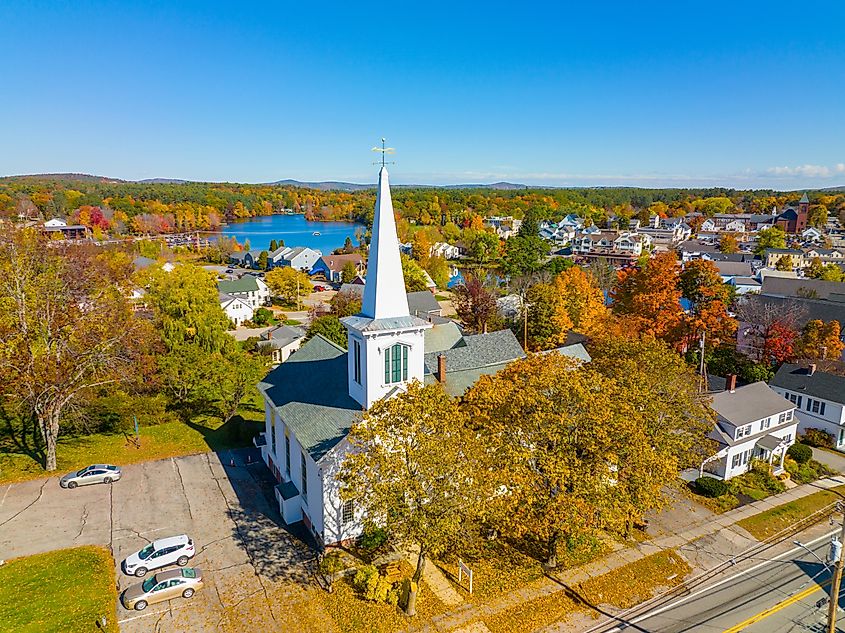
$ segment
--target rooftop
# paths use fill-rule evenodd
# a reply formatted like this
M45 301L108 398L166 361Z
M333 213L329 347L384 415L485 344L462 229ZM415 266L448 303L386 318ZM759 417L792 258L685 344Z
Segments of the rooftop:
M218 281L218 288L219 292L231 295L248 292L257 292L259 288L255 277L251 275L245 275L240 278L232 280L222 280Z
M810 374L809 370L794 364L783 364L770 383L775 386L845 405L845 377L817 370Z
M741 387L737 387L734 392L722 391L713 395L711 407L717 414L719 418L728 422L734 426L741 426L794 408L793 404L775 392L765 383L761 381Z

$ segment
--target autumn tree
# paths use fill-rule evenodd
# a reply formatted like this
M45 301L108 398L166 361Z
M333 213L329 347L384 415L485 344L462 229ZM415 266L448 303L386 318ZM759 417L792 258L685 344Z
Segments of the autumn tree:
M310 279L306 273L289 266L276 267L266 273L265 278L265 282L273 296L279 297L289 304L294 304L298 305L301 299L310 295L313 289Z
M529 349L536 351L553 349L565 343L568 331L574 327L566 306L562 304L562 298L556 286L552 283L539 282L528 287L525 293L525 306L527 306L527 336Z
M343 266L341 270L341 283L351 283L355 278L358 274L357 268L353 262L347 261Z
M327 314L313 319L308 327L304 341L308 341L314 336L318 334L340 346L345 349L348 343L347 338L347 331L336 315L332 314Z
M45 447L44 467L49 471L57 469L56 447L65 412L93 389L131 379L133 366L150 336L142 321L135 317L128 299L132 267L129 258L122 253L96 251L75 247L48 246L35 229L7 230L0 240L0 372L7 397L34 415Z
M794 264L792 255L786 254L778 259L775 265L776 270L783 271L792 271L794 268Z
M828 210L826 206L819 204L820 205L815 205L810 208L807 217L807 224L812 227L821 228L825 226L828 216Z
M431 255L432 244L425 229L418 230L414 233L411 241L413 258L424 268L428 266Z
M413 578L415 588L421 578L428 558L441 555L459 543L467 525L474 521L484 502L493 493L486 478L479 476L480 444L467 425L466 416L439 383L425 386L415 380L404 393L377 401L364 413L362 422L353 425L348 436L352 449L341 466L342 498L353 500L363 510L368 524L386 531L393 543L416 552L416 566ZM416 590L412 589L407 609L409 616L415 613Z
M362 299L361 295L351 292L343 291L335 294L330 301L331 314L339 318L350 316L357 314L361 311L362 303Z
M557 311L565 313L567 321L571 324L570 328L584 334L590 335L602 326L608 314L603 293L597 284L591 273L578 266L574 266L558 274L553 281L558 296Z
M799 324L805 319L806 310L797 302L772 303L757 295L746 295L737 306L737 316L740 321L745 345L749 348L754 359L773 364L778 364L791 360L794 356Z
M677 330L683 317L683 313L680 303L681 291L679 287L679 268L674 252L663 252L650 259L641 267L629 267L619 271L617 281L611 292L613 313L626 316L630 322L638 331L649 332L659 338L670 338Z
M720 237L719 250L723 253L729 254L739 252L739 244L736 236L732 233L725 233Z
M811 320L804 327L801 335L796 344L796 354L801 357L809 359L817 359L821 360L830 359L836 360L840 358L845 346L841 339L840 323L836 320L832 320L826 323L820 320Z
M446 259L440 256L435 256L430 258L426 270L438 288L446 289L450 280L450 269Z
M478 276L467 275L464 283L454 287L453 291L454 295L453 304L461 324L469 331L475 333L485 333L492 329L491 325L498 321L498 315L496 297Z
M425 271L415 260L402 253L401 257L403 274L406 290L406 292L415 292L428 290L428 280Z

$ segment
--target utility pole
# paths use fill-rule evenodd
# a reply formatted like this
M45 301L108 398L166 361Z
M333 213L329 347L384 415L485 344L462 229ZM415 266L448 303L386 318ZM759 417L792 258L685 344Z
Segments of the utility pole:
M298 275L297 276L296 280L297 284L296 300L297 306L297 310L301 309L300 308L300 279Z
M836 633L836 621L838 609L838 601L843 569L843 542L845 542L845 517L844 515L838 541L834 538L831 542L831 550L834 566L833 576L831 584L828 617L828 633ZM837 503L837 510L842 511L842 503Z

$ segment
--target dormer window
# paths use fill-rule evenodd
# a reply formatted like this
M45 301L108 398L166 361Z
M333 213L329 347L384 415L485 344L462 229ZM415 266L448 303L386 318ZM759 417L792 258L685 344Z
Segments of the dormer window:
M407 381L408 377L408 346L400 344L396 344L384 350L384 362L385 384L397 383Z

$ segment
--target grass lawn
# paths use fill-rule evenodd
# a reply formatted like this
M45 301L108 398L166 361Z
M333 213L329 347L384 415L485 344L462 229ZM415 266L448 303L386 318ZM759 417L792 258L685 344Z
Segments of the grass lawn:
M106 548L85 546L10 560L0 568L0 620L3 630L19 633L85 633L102 630L117 633L115 573L113 559ZM98 628L95 621L106 615L107 625L105 629Z
M577 611L591 611L589 605L609 605L622 609L631 607L651 597L659 587L667 588L680 584L691 570L688 564L674 551L668 550L649 556L587 581L569 590L565 589L533 599L484 618L484 622L493 633L527 633L565 619Z
M120 465L204 452L226 450L250 445L253 434L260 430L258 422L264 419L256 395L242 405L239 413L224 426L218 417L202 417L188 423L173 421L140 428L140 447L134 444L134 434L126 435L122 433L60 436L57 449L57 474L79 469L92 463L112 463ZM0 484L43 477L48 475L38 458L29 452L13 450L7 442L0 453Z
M802 519L842 498L842 493L845 493L845 486L839 486L830 490L823 490L793 501L782 504L764 512L739 521L738 525L746 530L759 540L763 540L770 537Z

